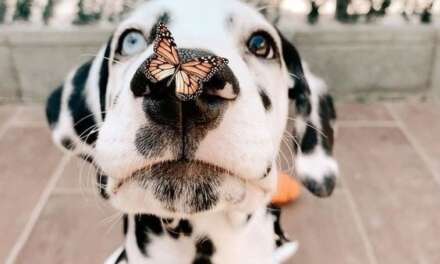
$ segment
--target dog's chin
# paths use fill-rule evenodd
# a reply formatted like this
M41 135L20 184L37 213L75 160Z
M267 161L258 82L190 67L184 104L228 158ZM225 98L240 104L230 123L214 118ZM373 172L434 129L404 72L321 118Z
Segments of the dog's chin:
M188 161L180 160L173 160L154 164L134 172L128 177L119 181L113 181L111 189L111 201L116 208L127 213L144 213L153 214L165 217L186 216L202 213L224 210L244 210L251 211L262 205L266 204L274 187L267 181L250 181L220 166L197 160Z

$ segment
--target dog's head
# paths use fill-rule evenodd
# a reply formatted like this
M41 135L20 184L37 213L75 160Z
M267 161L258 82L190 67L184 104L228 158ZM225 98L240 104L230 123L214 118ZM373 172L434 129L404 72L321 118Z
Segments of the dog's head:
M70 99L65 107L87 109L70 112L82 112L69 121L58 121L74 123L74 131L87 145L81 148L71 138L66 142L66 134L55 134L64 145L71 148L74 144L79 152L84 151L93 157L93 161L107 179L103 190L114 206L123 211L133 213L152 213L160 215L185 215L214 210L250 210L268 202L275 188L277 171L276 162L288 115L289 89L295 85L308 90L297 52L263 16L243 3L233 0L188 0L182 1L162 0L149 2L138 7L135 12L119 25L110 39L93 62L81 67L70 77L73 87L64 88L68 93L87 96L81 104ZM197 98L187 101L179 101L168 82L152 82L146 77L144 68L147 60L153 53L153 44L159 22L165 24L173 34L182 57L191 58L210 55L220 56L229 59L229 64L203 84L203 91ZM83 91L76 89L81 82ZM98 128L91 130L94 122Z

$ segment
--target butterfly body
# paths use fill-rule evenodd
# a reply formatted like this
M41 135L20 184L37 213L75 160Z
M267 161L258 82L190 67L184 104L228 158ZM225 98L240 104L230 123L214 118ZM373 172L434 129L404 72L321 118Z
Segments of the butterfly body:
M216 56L206 56L191 58L183 60L181 55L169 30L164 24L159 24L157 32L157 36L154 45L154 53L147 61L145 68L145 73L148 79L154 82L158 82L168 78L167 86L170 86L175 80L175 92L177 97L184 101L191 100L201 94L203 83L209 80L220 70L227 65L228 60L224 58Z

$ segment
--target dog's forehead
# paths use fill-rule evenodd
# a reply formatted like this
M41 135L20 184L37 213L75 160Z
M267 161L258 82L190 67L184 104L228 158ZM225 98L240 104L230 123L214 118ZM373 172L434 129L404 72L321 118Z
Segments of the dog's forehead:
M247 5L237 0L187 0L183 1L169 0L153 0L139 6L120 26L125 27L132 25L136 25L149 28L157 23L160 18L167 21L177 40L184 33L186 37L192 33L195 37L202 35L206 36L210 34L214 36L219 36L231 33L232 29L244 31L248 30L265 29L274 32L273 28L259 12Z

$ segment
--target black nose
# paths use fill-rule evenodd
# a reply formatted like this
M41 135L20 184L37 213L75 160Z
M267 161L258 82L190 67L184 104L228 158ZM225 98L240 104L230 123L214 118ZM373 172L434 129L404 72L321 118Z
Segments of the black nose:
M139 67L131 82L131 89L134 96L143 98L143 108L148 117L157 123L178 128L184 122L189 125L198 125L212 123L218 119L229 103L232 103L237 97L239 93L239 84L232 71L227 65L217 72L207 81L202 84L202 90L200 95L188 101L182 101L176 96L174 75L158 82L154 82L148 79L145 74L145 63ZM179 49L182 63L193 58L205 56L213 56L214 54L201 50Z

